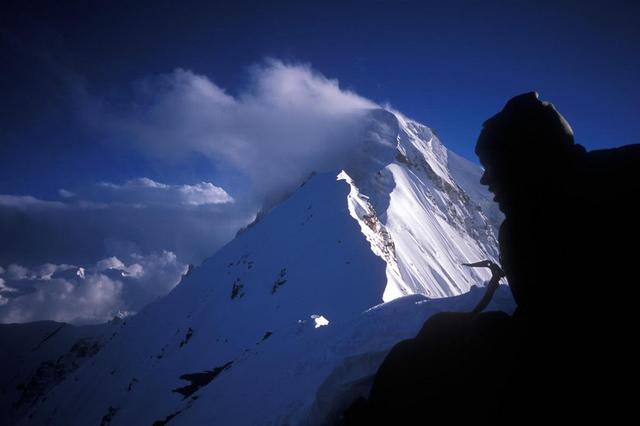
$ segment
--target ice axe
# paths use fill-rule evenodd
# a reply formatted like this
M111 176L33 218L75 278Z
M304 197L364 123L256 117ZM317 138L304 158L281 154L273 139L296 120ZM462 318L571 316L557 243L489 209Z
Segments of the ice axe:
M473 263L463 263L462 265L470 267L485 267L490 269L492 274L491 280L487 286L485 293L482 299L478 302L477 306L473 309L472 314L476 315L483 311L489 303L498 287L501 278L505 277L505 273L499 265L489 260L485 260Z
M470 267L485 267L490 269L492 274L491 282L495 279L498 280L506 276L501 267L496 263L492 261L488 260L484 260L479 262L471 263L462 263L462 265Z

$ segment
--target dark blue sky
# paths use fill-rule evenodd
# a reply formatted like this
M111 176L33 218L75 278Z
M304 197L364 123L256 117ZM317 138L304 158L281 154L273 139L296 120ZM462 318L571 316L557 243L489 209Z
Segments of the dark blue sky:
M405 114L433 128L448 147L474 161L473 146L483 120L499 110L508 98L523 91L538 90L543 98L554 103L575 129L576 141L592 149L640 142L640 51L640 6L635 2L458 1L363 2L207 2L119 1L4 2L0 14L0 193L29 194L51 199L59 187L72 188L104 180L117 181L143 176L177 184L209 179L224 186L229 184L201 157L175 168L159 164L105 136L84 121L77 100L84 95L126 104L130 83L150 75L166 73L180 67L204 75L234 95L247 84L247 67L269 57L310 64L318 72L340 81L341 86L377 102L387 102Z

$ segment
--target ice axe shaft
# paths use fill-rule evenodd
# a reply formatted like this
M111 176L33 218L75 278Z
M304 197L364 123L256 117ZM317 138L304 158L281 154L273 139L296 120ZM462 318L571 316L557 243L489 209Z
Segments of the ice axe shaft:
M463 263L462 265L470 267L485 267L491 269L492 276L484 295L472 312L472 314L476 315L483 311L487 307L499 285L500 279L506 275L498 264L489 260L485 260L473 263Z

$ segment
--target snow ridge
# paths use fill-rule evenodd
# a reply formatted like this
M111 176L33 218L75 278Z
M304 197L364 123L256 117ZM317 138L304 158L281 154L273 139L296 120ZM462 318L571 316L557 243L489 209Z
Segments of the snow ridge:
M445 297L462 294L472 286L489 278L486 272L462 268L459 264L480 259L497 259L497 241L494 233L500 216L492 211L492 221L484 211L490 203L489 193L477 183L471 184L480 168L455 157L452 164L449 160L451 154L428 127L408 119L399 113L385 110L374 110L370 116L372 121L367 128L360 153L364 158L356 158L340 177L352 186L348 204L361 207L350 209L354 217L360 222L363 233L371 243L373 251L387 262L387 285L384 295L385 302L409 294L423 294L429 297ZM459 178L474 192L469 193L456 183Z
M391 110L373 109L364 120L360 147L348 160L344 170L312 175L301 187L189 274L167 295L121 323L102 349L26 409L19 424L114 425L142 424L183 425L208 423L237 425L328 424L354 398L365 393L378 366L395 342L415 335L426 318L439 310L470 310L482 295L482 289L473 288L489 278L485 272L465 269L459 263L498 257L494 230L497 224L485 211L489 195L474 180L479 168L452 156L430 129ZM492 307L509 311L514 306L507 289L501 288Z

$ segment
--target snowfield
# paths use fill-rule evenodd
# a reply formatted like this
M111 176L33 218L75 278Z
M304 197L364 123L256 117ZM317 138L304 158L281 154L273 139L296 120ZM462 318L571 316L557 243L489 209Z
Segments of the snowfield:
M115 331L99 352L86 359L43 396L24 408L19 424L88 425L172 424L271 425L295 424L314 425L331 424L350 402L368 391L373 375L394 343L415 336L426 319L437 311L470 311L483 294L482 284L489 279L488 271L465 268L460 263L497 258L496 231L501 218L487 191L479 183L480 168L448 151L428 128L393 111L377 109L367 115L361 145L343 170L312 175L299 189L189 274L171 293L113 327ZM502 285L489 309L513 310L514 305L507 287Z

